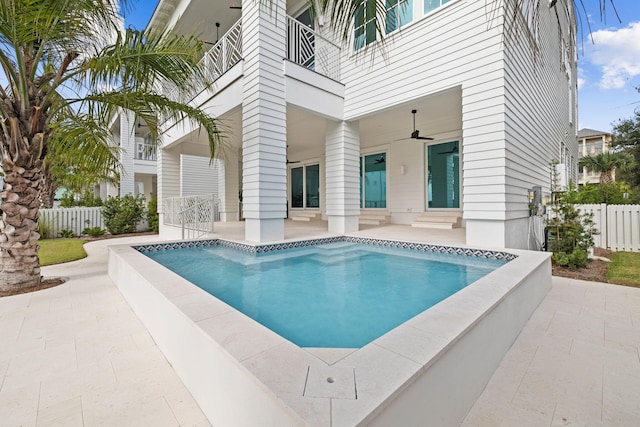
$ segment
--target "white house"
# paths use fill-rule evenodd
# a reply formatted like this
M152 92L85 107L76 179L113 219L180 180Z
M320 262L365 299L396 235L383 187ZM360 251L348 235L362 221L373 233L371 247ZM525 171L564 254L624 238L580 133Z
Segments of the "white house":
M285 218L307 215L325 219L329 231L343 233L358 230L359 224L378 221L440 227L465 226L467 245L526 248L529 223L528 190L536 185L549 192L550 164L554 160L566 165L570 176L576 176L576 25L572 2L526 2L515 12L511 0L406 0L386 1L386 17L367 16L370 9L364 7L355 19L351 40L345 43L333 35L326 17L312 18L306 1L273 0L269 2L245 0L230 9L230 3L181 0L160 0L149 25L159 30L175 26L178 31L199 35L214 44L204 57L215 83L198 94L192 101L220 119L228 129L219 189L221 221L238 220L241 198L247 240L261 242L283 239ZM170 124L158 157L158 192L161 199L181 196L181 155L208 157L205 135L187 123ZM371 19L380 19L388 35L382 45L371 30ZM161 234L173 232L161 219Z
M106 183L101 183L97 192L102 199L112 196L123 196L127 194L138 195L143 195L147 201L158 194L157 185L157 145L151 139L147 125L139 118L137 122L132 112L121 112L112 118L111 125L112 143L120 148L120 162L122 166L122 172L118 185ZM180 188L179 195L184 196L190 196L206 192L212 194L217 198L219 175L218 159L211 162L209 157L198 157L186 155L180 155Z
M611 133L585 128L578 131L578 145L579 159L586 156L595 156L599 154L608 153L611 148L613 137ZM600 182L600 173L592 171L587 168L579 167L578 181L578 185L584 185L589 183L596 184ZM613 174L615 180L615 171L614 169Z

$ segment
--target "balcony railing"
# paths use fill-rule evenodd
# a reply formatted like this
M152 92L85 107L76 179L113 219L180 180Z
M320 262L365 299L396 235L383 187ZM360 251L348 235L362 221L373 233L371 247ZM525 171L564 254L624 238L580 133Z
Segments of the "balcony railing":
M206 89L208 85L212 83L230 69L242 59L242 43L241 20L238 20L218 41L215 45L205 53L199 64L204 66L205 78L195 82L190 92L181 97L180 102L189 102ZM173 93L175 93L175 88L170 84L165 83L163 92L171 98Z
M287 15L287 59L304 67L337 81L340 81L340 47L320 35L305 25Z
M136 145L135 159L138 160L157 161L157 147L155 144L139 142Z
M287 59L293 62L336 81L340 81L340 47L293 18L287 16ZM242 34L241 20L238 20L222 37L213 47L207 51L199 63L204 66L205 78L196 82L191 92L187 94L181 101L188 102L207 88L207 85L215 81L240 61L243 57ZM163 90L169 96L174 92L174 88L167 86Z

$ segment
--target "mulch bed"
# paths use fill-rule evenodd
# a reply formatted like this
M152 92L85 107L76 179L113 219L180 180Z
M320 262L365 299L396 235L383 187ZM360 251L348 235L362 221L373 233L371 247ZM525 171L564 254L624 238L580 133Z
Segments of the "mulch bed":
M66 282L67 278L57 277L53 277L51 278L45 278L41 281L40 285L26 288L14 289L7 291L0 291L0 297L10 296L15 295L33 292L46 289L60 285ZM107 234L102 236L96 237L82 236L81 239L88 241L94 241L122 237L126 237L150 235L156 235L156 232L141 232L139 233L132 233L116 235Z
M10 291L0 291L0 297L16 295L33 292L41 290L46 289L60 285L66 282L66 278L58 277L50 278L43 279L39 285L35 286L9 290Z
M566 267L562 267L554 264L552 267L552 275L563 277L574 279L607 283L606 277L609 265L609 262L598 259L593 259L585 268L575 269L571 269ZM609 259L612 252L601 248L594 248L594 256Z

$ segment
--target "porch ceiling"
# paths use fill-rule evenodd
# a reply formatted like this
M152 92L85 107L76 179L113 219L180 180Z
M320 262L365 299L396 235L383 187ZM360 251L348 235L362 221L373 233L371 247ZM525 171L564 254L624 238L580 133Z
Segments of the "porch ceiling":
M420 130L420 136L436 136L461 129L461 89L454 89L377 112L359 119L359 124L362 148L372 147L392 143L414 143L419 141L408 139L413 129L413 117L410 110L416 109L416 128ZM324 152L326 127L326 118L288 105L287 110L287 160L295 161L320 157ZM242 139L242 117L241 106L218 118L225 132L225 147L240 148ZM187 138L191 143L207 145L206 133L196 131Z

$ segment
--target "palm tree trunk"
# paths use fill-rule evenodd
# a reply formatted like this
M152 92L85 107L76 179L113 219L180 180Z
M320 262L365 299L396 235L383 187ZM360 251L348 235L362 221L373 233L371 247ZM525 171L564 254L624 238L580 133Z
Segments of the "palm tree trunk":
M5 179L1 196L0 208L3 212L3 216L0 222L0 291L14 290L20 288L26 288L39 285L41 280L38 253L39 248L38 243L39 236L38 229L39 203L39 188L42 179L41 162L36 162L32 168L26 169L15 165L5 159L3 166L5 173Z

